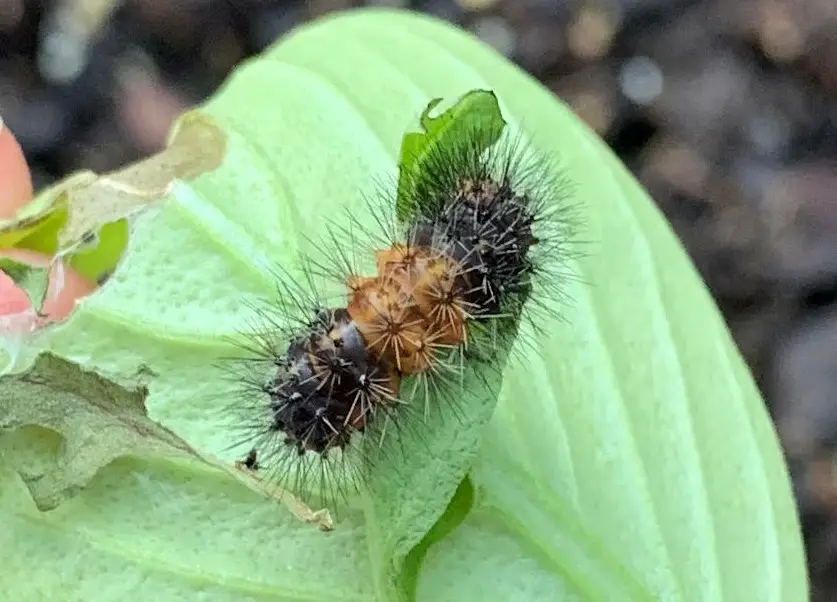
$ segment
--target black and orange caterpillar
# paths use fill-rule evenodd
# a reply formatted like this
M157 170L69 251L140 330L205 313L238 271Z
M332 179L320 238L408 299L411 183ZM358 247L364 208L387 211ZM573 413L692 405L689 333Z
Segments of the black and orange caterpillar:
M460 362L491 364L492 349L510 344L525 303L529 303L535 281L546 290L559 291L562 260L567 257L572 221L564 206L565 188L552 163L527 153L517 142L498 141L486 150L485 135L477 130L452 142L437 145L425 160L423 172L413 176L406 220L368 251L374 258L374 269L365 275L343 265L329 273L340 277L345 293L339 307L321 304L292 328L284 330L280 341L262 353L275 367L267 381L252 382L261 396L249 409L258 416L248 420L249 435L256 443L249 457L261 466L272 465L285 475L304 456L312 455L326 462L351 447L354 438L374 430L380 435L386 422L397 421L416 407L415 395L404 395L404 385L410 381L452 384ZM300 482L318 470L309 466L293 471ZM428 392L423 405L432 405L434 400ZM296 301L297 307L313 304ZM306 485L297 481L295 489Z

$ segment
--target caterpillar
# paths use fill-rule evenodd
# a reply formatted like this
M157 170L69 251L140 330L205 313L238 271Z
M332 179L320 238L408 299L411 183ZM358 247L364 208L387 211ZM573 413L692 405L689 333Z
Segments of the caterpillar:
M568 202L568 184L553 160L526 147L521 138L497 133L495 125L476 118L423 148L420 169L407 169L403 155L397 193L382 189L369 200L375 230L365 229L354 219L347 226L331 225L329 241L319 241L327 261L306 263L306 284L281 276L277 305L258 312L258 323L250 339L248 365L259 367L235 378L245 389L234 405L245 439L253 444L244 465L267 471L293 492L304 494L320 488L320 501L329 505L358 487L369 475L375 454L407 424L419 429L422 417L435 410L455 409L465 369L492 370L496 351L511 348L524 318L536 327L529 343L536 343L541 312L554 313L555 301L563 295L577 222ZM338 299L329 300L319 297L313 274L325 276L342 289ZM421 121L427 124L433 103L426 110Z

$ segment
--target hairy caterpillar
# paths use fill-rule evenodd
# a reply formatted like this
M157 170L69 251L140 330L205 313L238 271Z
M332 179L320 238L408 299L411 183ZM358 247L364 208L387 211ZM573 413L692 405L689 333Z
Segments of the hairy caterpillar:
M499 132L494 124L474 119L423 147L419 169L406 169L403 157L398 193L382 192L374 196L369 207L376 229L362 228L356 222L330 228L330 241L314 241L327 250L325 263L307 262L309 276L319 274L339 284L343 294L331 301L320 297L311 277L305 285L281 276L278 304L259 313L259 321L250 342L246 372L236 371L235 381L244 388L232 407L251 450L244 465L264 471L294 493L308 496L319 490L320 500L328 506L369 478L377 454L405 428L420 429L421 418L436 410L455 412L465 370L492 370L497 349L510 349L522 318L539 327L539 310L552 314L555 300L563 296L577 223L567 200L568 187L554 161L522 144L522 139ZM537 332L527 342L536 350ZM421 120L427 122L432 103Z

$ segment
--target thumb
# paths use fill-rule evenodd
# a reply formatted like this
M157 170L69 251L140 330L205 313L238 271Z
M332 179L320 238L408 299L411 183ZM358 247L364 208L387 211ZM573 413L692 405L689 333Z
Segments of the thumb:
M8 128L3 127L0 119L0 220L12 218L16 211L31 199L33 191L30 173L20 147ZM75 300L93 291L96 286L69 268L65 272L62 288L56 292L55 296L47 299L42 310L50 319L57 320L63 319L72 311ZM0 270L0 335L11 326L7 317L20 313L19 319L20 325L25 326L34 319L30 312L31 304L26 294L18 288L8 275ZM49 264L50 258L39 253L22 249L0 249L0 257L6 257L32 266L45 266Z
M13 216L17 209L24 205L30 200L33 191L30 173L20 147L8 128L3 125L2 117L0 120L0 219L6 219Z

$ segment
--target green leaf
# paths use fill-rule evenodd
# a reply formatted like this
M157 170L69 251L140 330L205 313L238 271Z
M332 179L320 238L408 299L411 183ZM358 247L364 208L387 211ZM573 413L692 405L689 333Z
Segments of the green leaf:
M0 270L7 274L11 279L27 296L32 307L39 311L43 301L47 292L49 281L49 266L35 266L24 264L6 257L0 256Z
M190 449L175 436L146 417L144 404L145 390L127 390L90 372L82 372L69 362L49 354L42 354L31 369L20 375L4 378L0 383L0 453L11 466L16 467L40 510L52 510L83 488L99 469L122 455L163 455L174 456L193 455ZM12 436L20 429L33 426L51 430L63 438L62 444L49 462L42 462L39 471L26 470L19 462L21 448L9 442L20 441Z
M467 93L451 107L436 117L429 114L442 102L443 98L436 98L431 101L422 113L419 121L423 132L409 132L403 138L400 154L396 207L396 216L403 221L421 208L413 206L416 188L422 186L422 176L430 166L434 149L441 146L453 144L467 136L471 140L478 140L476 147L486 150L499 140L506 123L502 116L496 96L493 92L484 90L475 90Z
M70 256L69 265L87 279L94 282L113 271L127 244L129 229L126 219L116 221L104 224L95 238L92 248L77 251ZM30 235L15 243L15 248L32 250L48 255L54 255L58 250L58 234L66 222L66 211L57 211L36 230Z
M259 59L242 64L220 92L199 110L222 129L228 142L221 167L188 182L176 182L164 203L138 219L124 259L105 288L83 301L73 318L34 342L89 369L127 379L143 364L157 376L148 381L147 414L203 452L218 453L231 443L216 417L222 382L212 364L232 351L225 339L238 333L250 316L243 301L271 294L274 283L268 268L278 260L294 275L298 252L317 260L328 220L347 210L371 227L363 196L378 178L396 173L406 126L436 97L454 102L472 89L495 91L509 128L524 125L534 147L559 157L575 187L590 246L577 268L588 284L569 283L566 292L576 301L563 320L541 324L540 355L518 348L524 360L506 367L499 404L485 430L449 419L426 448L414 447L400 466L425 492L406 487L391 500L369 497L340 515L334 531L325 535L205 464L142 457L118 459L99 472L88 488L49 514L38 513L16 474L0 474L2 589L9 598L148 599L394 600L408 597L415 582L417 600L531 600L802 601L807 599L804 558L789 482L765 407L705 287L656 208L603 144L545 89L475 39L437 21L402 13L366 10L320 21L295 31ZM462 513L454 493L463 464L472 464L473 509ZM491 403L467 400L477 423L487 418ZM392 491L397 476L388 472L378 492ZM427 534L438 517L444 516L443 533Z
M73 254L70 260L70 265L81 274L93 282L97 282L107 278L115 268L127 245L129 233L129 227L127 219L122 219L107 223L100 228L97 238L97 243L92 248L85 250L80 250Z
M114 172L98 175L89 171L76 173L40 193L10 219L0 221L0 248L21 248L64 257L83 276L94 282L106 279L118 263L127 244L129 218L167 195L175 180L188 180L217 167L224 153L225 141L222 133L206 116L187 116L182 117L166 148L156 154Z

